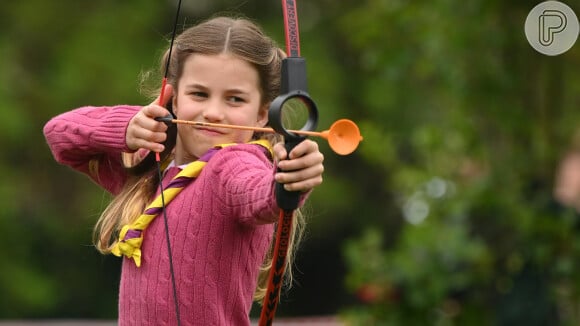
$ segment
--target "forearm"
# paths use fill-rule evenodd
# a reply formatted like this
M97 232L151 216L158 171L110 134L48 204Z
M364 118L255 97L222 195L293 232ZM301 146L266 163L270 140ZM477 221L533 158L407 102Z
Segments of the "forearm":
M224 214L235 216L242 224L251 225L274 223L278 218L279 207L277 205L275 195L275 182L274 177L275 167L256 145L243 145L245 149L227 148L222 150L222 155L217 154L210 162L211 178L215 180L212 197L221 200L220 208L224 210ZM301 195L299 206L303 204L310 192L306 192Z
M105 177L109 179L107 174L117 173L121 168L120 158L123 151L128 151L125 139L125 130L130 119L140 108L136 106L115 106L113 107L84 107L64 113L53 118L44 127L43 131L50 149L56 161L88 175L96 181L102 184L97 178ZM91 162L98 162L98 170L92 172L90 168ZM102 185L109 190L107 185Z

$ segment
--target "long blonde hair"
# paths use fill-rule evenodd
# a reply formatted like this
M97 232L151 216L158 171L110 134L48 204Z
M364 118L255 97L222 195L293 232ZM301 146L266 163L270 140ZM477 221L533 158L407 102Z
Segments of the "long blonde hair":
M285 55L272 39L266 36L259 27L247 19L239 18L217 17L187 29L176 38L170 59L168 50L164 53L160 66L162 71L170 60L167 73L167 81L176 89L182 73L185 60L192 54L216 55L223 53L231 54L252 64L257 70L260 82L261 100L262 104L269 104L279 95L280 86L281 63ZM118 230L124 225L132 222L139 217L154 194L160 181L157 175L152 154L134 166L133 157L125 152L123 160L129 171L129 177L124 187L103 212L95 226L93 237L96 248L103 254L108 254L117 238ZM285 285L292 285L292 265L295 252L302 237L305 221L301 212L297 211L293 224L286 269ZM271 267L271 259L274 240L261 269L254 298L257 302L264 298L268 273ZM161 154L163 163L171 160L171 153L175 143L175 127L168 129L168 139L165 152ZM267 133L255 133L254 138L268 139L272 144L282 140L280 136Z

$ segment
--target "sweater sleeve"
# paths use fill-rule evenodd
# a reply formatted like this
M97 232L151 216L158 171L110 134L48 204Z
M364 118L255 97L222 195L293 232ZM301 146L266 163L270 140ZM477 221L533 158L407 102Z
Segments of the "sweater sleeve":
M66 165L89 176L95 182L115 195L121 188L126 179L126 175L121 160L121 153L129 151L126 145L125 134L126 128L130 120L138 111L141 107L135 106L92 107L92 106L83 107L58 115L46 123L43 130L48 145L56 161L61 164Z
M258 146L254 145L243 144L224 148L214 155L207 167L215 181L213 189L214 193L212 195L222 201L222 207L228 215L235 216L242 224L251 225L256 225L272 223L278 219L279 208L275 198L275 182L274 178L275 166ZM309 193L305 193L301 198L300 205L304 203Z

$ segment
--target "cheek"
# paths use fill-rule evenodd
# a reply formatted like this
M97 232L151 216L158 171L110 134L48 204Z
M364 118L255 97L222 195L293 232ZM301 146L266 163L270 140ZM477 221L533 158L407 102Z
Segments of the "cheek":
M174 114L175 114L178 119L185 119L189 118L194 117L198 114L199 114L199 109L195 103L195 102L183 100L179 100L175 102L173 109Z

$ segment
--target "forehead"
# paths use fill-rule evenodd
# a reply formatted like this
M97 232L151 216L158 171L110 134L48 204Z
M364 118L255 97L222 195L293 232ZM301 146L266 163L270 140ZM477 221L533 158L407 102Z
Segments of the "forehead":
M192 54L184 61L183 72L179 82L181 86L197 85L206 87L231 88L239 88L246 91L259 90L259 78L257 70L251 63L230 54L207 55L199 54Z

